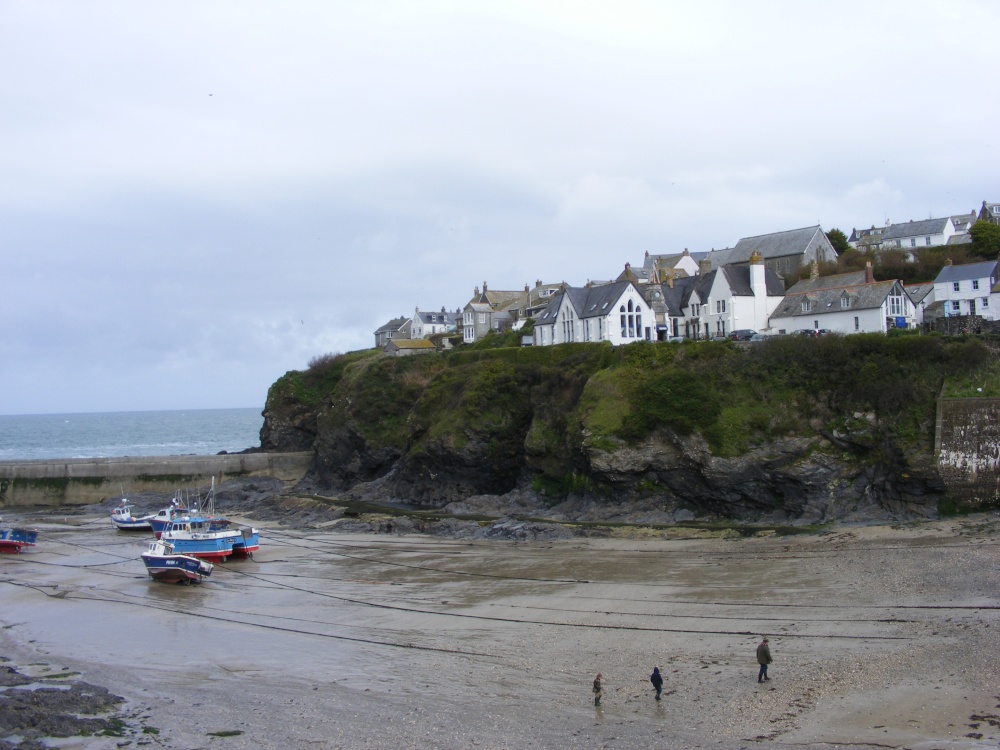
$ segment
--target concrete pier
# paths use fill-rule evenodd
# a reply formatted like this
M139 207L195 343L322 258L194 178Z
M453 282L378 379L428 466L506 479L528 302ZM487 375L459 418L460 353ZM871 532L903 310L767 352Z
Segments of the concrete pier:
M205 485L214 477L217 483L237 477L258 476L277 477L290 486L303 478L312 459L312 452L265 453L76 459L61 459L18 461L0 461L0 508L45 505L84 505L99 502L110 497L142 491L168 492Z

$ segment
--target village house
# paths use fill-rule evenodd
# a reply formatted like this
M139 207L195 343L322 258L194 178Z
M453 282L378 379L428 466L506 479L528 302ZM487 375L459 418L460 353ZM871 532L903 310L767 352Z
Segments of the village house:
M837 262L837 253L819 225L740 239L735 247L708 252L707 257L713 269L725 266L748 266L751 257L755 252L762 257L766 266L782 276L796 272L800 267L809 265L815 261L820 263Z
M804 329L825 329L842 334L884 332L894 328L916 327L916 319L913 303L899 280L875 281L871 263L862 271L818 277L814 274L810 278L801 280L788 290L784 299L770 318L770 332L782 334Z
M882 250L895 249L900 249L904 251L907 261L914 261L917 248L946 245L956 233L956 229L951 217L944 217L889 225L882 236Z
M998 281L998 261L990 261L960 265L953 265L950 259L934 280L934 300L942 303L941 314L946 317L969 315L978 315L987 320L997 320L1000 314L992 297L992 293Z
M379 328L375 332L375 348L383 348L390 339L409 339L411 336L411 318L401 317L391 320Z
M784 284L776 271L766 266L764 259L759 253L752 253L747 266L725 266L712 270L707 270L709 263L704 260L703 273L685 285L691 292L680 300L682 316L673 326L674 330L680 332L683 324L683 336L689 338L725 337L737 330L763 331L767 329L769 318L784 298Z
M869 250L878 251L882 245L882 237L888 224L888 221L885 227L877 227L872 225L870 229L860 229L854 228L848 239L848 245L863 252Z
M995 224L1000 224L1000 203L989 203L984 200L980 211L978 217L979 220L989 222Z
M475 286L473 298L463 308L462 325L463 343L470 344L481 339L491 331L501 331L510 329L526 305L528 297L527 291L489 290L484 280L482 292Z
M919 326L923 324L925 319L925 314L930 307L933 316L935 298L934 289L934 282L928 283L919 283L904 285L904 289L909 297L914 308L915 323Z
M534 320L533 345L542 346L581 341L608 341L615 345L654 339L654 322L652 313L637 286L628 280L604 285L585 287L564 287Z
M424 339L438 333L443 333L457 330L458 321L463 317L461 311L449 312L443 307L437 312L425 312L416 307L414 315L411 319L411 339Z

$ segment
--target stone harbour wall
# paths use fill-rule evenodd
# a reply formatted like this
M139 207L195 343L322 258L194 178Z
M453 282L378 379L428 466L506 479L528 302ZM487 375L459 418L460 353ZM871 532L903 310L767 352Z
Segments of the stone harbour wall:
M985 509L1000 506L1000 398L953 398L939 400L935 449L939 470L949 493L961 507Z
M302 479L312 460L312 452L291 453L261 453L143 457L11 461L0 461L0 508L45 505L84 505L99 502L107 498L142 491L170 492L209 484L213 478L220 484L227 479L251 476L277 477L290 486Z

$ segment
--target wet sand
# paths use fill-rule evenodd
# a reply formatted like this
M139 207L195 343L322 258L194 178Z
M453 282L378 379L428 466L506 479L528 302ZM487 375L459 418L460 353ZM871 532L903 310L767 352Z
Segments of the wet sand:
M297 748L854 747L957 748L996 747L1000 738L1000 608L996 516L887 527L841 527L823 535L732 540L592 539L537 543L475 542L416 536L358 535L260 524L262 546L255 559L218 565L210 581L191 587L150 582L139 559L147 536L116 532L104 515L26 517L7 511L7 520L32 520L41 530L38 547L19 556L0 556L0 652L14 664L54 670L69 669L127 699L122 711L136 744L175 748L230 747ZM768 684L756 683L755 647L767 633L774 659ZM659 664L665 680L663 702L656 704L647 676ZM117 747L122 739L61 740L60 747ZM603 707L594 707L589 685L597 671L604 674Z

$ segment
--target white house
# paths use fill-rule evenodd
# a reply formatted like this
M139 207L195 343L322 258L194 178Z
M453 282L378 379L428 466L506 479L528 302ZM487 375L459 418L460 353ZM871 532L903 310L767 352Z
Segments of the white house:
M607 341L617 345L643 340L655 340L655 323L653 314L638 288L632 282L625 281L590 287L566 287L554 297L547 307L535 317L533 345L544 346L571 342L594 341Z
M523 308L528 297L527 291L490 290L484 280L482 293L476 286L472 299L463 307L462 322L463 343L473 343L492 331L499 331L509 329L517 317L512 311Z
M426 312L417 307L411 321L410 334L412 339L423 339L437 333L447 332L456 330L458 321L462 316L461 312L449 312L443 307L437 312Z
M998 261L990 261L953 266L950 261L942 269L934 281L934 300L944 303L943 314L947 317L963 315L978 315L988 320L1000 320L1000 313L992 296L992 292L998 281Z
M683 319L675 328L678 332L683 325L685 337L698 338L726 336L736 330L767 330L769 318L785 296L784 285L777 272L766 266L763 257L757 252L750 257L748 266L725 266L702 274L687 284L689 292L686 296L682 294L680 306Z
M771 333L787 333L803 329L826 329L843 334L880 332L884 333L893 328L916 327L916 317L913 303L899 280L874 281L870 263L867 270L801 280L788 290L784 299L769 320Z
M913 261L915 250L922 247L946 245L951 237L956 234L956 229L951 217L945 217L888 225L881 237L883 250L890 249L901 249L905 251L908 260Z

